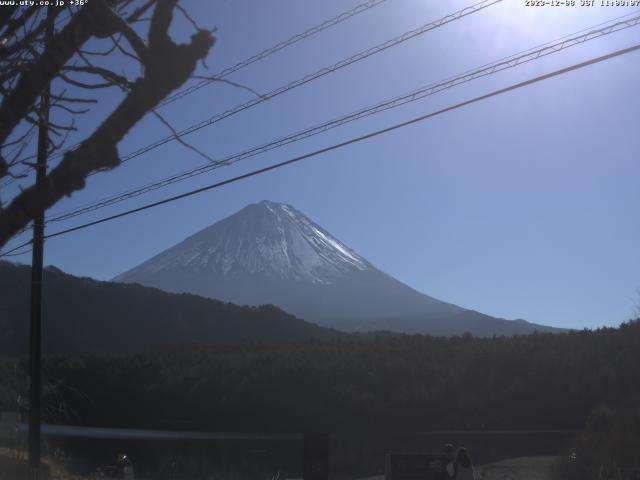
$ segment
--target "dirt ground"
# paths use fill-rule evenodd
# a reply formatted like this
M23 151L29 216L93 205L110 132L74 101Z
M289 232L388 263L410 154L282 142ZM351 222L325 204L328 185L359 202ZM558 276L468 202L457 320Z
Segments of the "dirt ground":
M539 457L524 457L509 459L478 467L476 469L478 478L482 480L551 480L551 469L556 457L548 456L541 456Z

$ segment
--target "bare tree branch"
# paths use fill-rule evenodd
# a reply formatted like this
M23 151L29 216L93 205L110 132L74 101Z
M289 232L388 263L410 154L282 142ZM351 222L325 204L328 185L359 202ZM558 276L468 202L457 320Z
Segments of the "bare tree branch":
M62 67L80 47L91 37L93 29L92 25L96 23L92 19L102 2L91 2L70 20L69 24L54 38L38 60L23 73L14 90L2 99L0 106L0 144L3 144L14 129L25 116L40 94ZM7 174L7 166L5 161L0 158L0 178Z
M111 36L111 39L118 50L124 55L142 64L143 62L142 58L139 57L125 49L121 44L120 39L119 37Z
M108 50L102 51L92 51L81 49L77 52L80 54L80 53L84 55L91 56L109 56L117 47L117 46L114 41L113 44Z
M53 10L53 14L48 16L43 20L40 23L37 27L28 29L30 30L24 33L23 37L19 40L6 47L0 48L0 58L5 58L32 43L45 29L49 25L54 22L58 12L57 10ZM26 29L26 22L21 25ZM32 8L36 8L36 12L38 11L37 6Z
M55 103L51 104L50 108L57 108L65 111L68 113L75 115L85 114L89 112L91 110L89 109L80 109L82 110L73 109L67 106L68 105L63 105L58 103Z
M38 9L35 7L29 7L23 11L23 13L16 18L12 18L12 13L11 9L0 9L0 12L4 13L7 12L9 17L2 23L3 30L2 31L2 37L6 39L8 44L10 38L14 35L14 32L22 27L32 15L36 13ZM4 47L0 49L0 58L7 56L8 47Z
M4 29L8 27L12 20L13 14L17 9L17 5L9 5L4 8L0 10L0 33Z
M79 57L86 63L86 67L76 66L64 67L77 72L82 72L101 76L105 80L121 86L125 89L131 89L132 83L125 76L117 74L110 70L93 64L85 55L80 52L78 52Z
M208 80L227 84L232 86L236 88L242 89L247 91L259 98L263 98L265 96L248 86L230 80L225 78L215 77L217 76L210 76L194 75L191 78L204 80Z
M185 147L191 150L208 161L214 164L215 159L183 140L179 134L174 128L156 109L151 110L157 118L171 131L173 136L176 141Z
M73 79L61 72L68 69L71 67L64 67L57 75L66 83L78 87L85 89L97 89L108 88L113 87L118 85L113 82L109 81L102 83L92 84Z
M144 115L154 109L160 101L190 78L199 61L205 57L215 40L211 33L202 30L192 35L190 44L175 44L167 34L176 0L158 0L149 31L148 47L143 76L134 82L131 89L122 101L100 126L74 150L68 151L60 162L47 176L46 181L39 185L33 185L16 196L6 208L0 212L0 247L25 226L42 210L49 208L62 198L84 187L86 178L90 173L115 168L120 162L116 145ZM103 12L103 16L117 14L110 9L108 13ZM63 65L58 62L56 69L61 69ZM80 48L77 41L75 47Z
M178 3L177 5L176 3L176 9L182 13L182 14L189 23L193 26L196 31L202 30L202 29L186 10Z
M99 102L95 99L90 99L74 97L69 97L65 96L66 91L61 94L62 95L58 95L52 94L50 95L52 99L71 103L90 103L95 104Z
M149 8L155 4L157 0L148 0L147 2L133 12L126 20L128 23L132 23L138 20Z

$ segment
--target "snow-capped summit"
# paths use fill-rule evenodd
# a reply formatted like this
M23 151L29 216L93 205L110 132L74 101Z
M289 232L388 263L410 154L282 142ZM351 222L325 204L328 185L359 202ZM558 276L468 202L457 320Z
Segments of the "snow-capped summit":
M236 213L206 228L114 279L119 282L139 283L172 292L187 292L240 304L274 304L301 318L323 325L345 330L374 330L379 329L449 335L468 331L482 335L533 332L533 324L498 319L443 302L417 291L380 270L328 232L290 205L268 201L249 205Z
M172 272L178 273L187 271L199 274L213 274L231 278L241 278L248 275L261 275L276 280L292 280L323 284L329 283L356 270L365 270L372 267L368 262L290 205L266 201L249 205L237 213L201 231L136 268L119 276L115 280L120 281L133 277Z

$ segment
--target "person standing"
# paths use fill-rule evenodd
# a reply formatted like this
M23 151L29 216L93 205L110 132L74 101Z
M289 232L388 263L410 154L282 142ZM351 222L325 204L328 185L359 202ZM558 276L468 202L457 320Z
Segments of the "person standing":
M473 480L475 479L473 467L471 458L468 452L465 447L459 447L456 453L455 462L457 471L455 476L456 480Z
M120 454L117 462L121 465L123 478L125 480L135 480L134 472L132 463L129 457L125 454Z
M457 470L456 461L456 448L451 444L445 444L443 448L443 453L436 458L429 466L434 475L433 478L439 480L446 480L456 478Z
M124 476L124 480L135 480L133 466L130 460L127 458L125 462L123 470Z

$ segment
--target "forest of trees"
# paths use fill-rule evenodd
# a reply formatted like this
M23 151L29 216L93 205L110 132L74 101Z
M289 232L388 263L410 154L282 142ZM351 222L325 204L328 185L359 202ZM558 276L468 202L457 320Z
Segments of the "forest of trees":
M54 421L99 426L162 428L161 421L182 421L194 429L233 431L337 431L462 429L483 424L486 429L549 428L583 428L593 408L600 403L613 404L640 394L640 321L624 323L619 329L609 328L565 334L537 334L507 338L478 339L469 335L447 338L413 335L389 335L274 345L249 344L218 347L202 346L135 354L50 357L44 363L50 403L56 403ZM8 357L0 362L0 409L14 409L16 396L25 392L25 363Z
M558 465L558 479L593 479L602 470L640 464L640 319L616 327L559 334L539 333L525 336L480 338L467 334L451 338L383 333L348 334L321 328L293 317L274 307L242 307L189 295L175 295L136 285L122 285L69 276L53 268L44 273L50 284L45 296L45 309L60 325L45 332L46 354L44 366L44 418L46 422L95 426L216 431L337 432L395 432L447 430L585 429L584 434L567 446ZM28 282L28 268L0 262L0 283L3 293L0 340L5 357L0 358L0 410L28 410L26 345L9 355L8 347L26 335L24 283ZM72 290L76 306L64 314L48 297L67 298Z
M602 404L595 406L588 418L585 432L568 444L558 459L554 473L554 478L558 480L597 480L605 478L635 479L640 471L640 396L635 395L610 405Z
M558 465L559 478L595 478L599 469L623 465L640 467L640 382L640 320L624 323L618 328L577 331L565 334L534 334L525 336L488 338L379 334L276 344L250 343L222 346L194 346L135 354L103 354L49 357L45 361L45 422L115 427L223 431L270 431L387 432L479 429L586 429L584 434L567 447ZM0 409L24 409L27 380L25 359L6 357L0 360Z
M43 350L45 354L76 354L94 352L138 352L150 349L198 343L210 345L236 343L242 341L258 341L266 343L275 343L313 338L324 339L336 337L339 333L299 319L271 305L257 307L241 306L188 294L173 294L140 285L105 282L68 275L52 266L44 270L44 280L47 286L43 293ZM0 261L0 352L13 355L27 353L29 337L29 298L30 267Z

